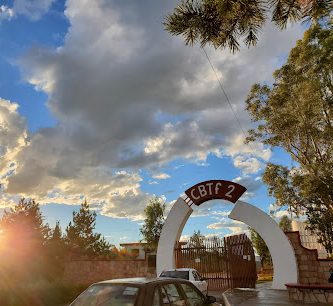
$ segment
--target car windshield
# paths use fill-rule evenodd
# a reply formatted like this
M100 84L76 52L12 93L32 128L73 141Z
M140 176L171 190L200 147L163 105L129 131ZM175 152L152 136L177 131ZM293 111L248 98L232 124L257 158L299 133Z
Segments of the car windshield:
M110 306L108 305L117 306L133 306L135 305L139 290L139 288L131 285L109 284L97 284L91 286L78 297L70 306Z
M166 277L177 278L189 280L189 271L180 271L176 270L174 271L163 271L160 276L162 277Z

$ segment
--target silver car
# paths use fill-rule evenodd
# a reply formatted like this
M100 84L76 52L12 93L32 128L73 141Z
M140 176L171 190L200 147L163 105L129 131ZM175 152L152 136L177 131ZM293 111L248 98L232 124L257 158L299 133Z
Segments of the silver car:
M71 303L70 306L202 306L206 305L223 306L220 304L216 303L216 298L212 296L205 296L190 282L182 279L162 278L146 279L148 278L130 278L126 279L118 279L100 282L92 285L88 288Z
M177 268L179 269L164 270L160 275L160 277L164 277L179 278L183 279L188 280L194 284L202 293L206 295L208 292L208 285L206 279L200 276L199 272L195 269L191 268Z

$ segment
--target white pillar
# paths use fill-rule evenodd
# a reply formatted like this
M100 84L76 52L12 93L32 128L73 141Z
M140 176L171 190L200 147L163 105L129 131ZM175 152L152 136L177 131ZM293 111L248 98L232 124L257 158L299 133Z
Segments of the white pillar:
M175 268L174 253L174 248L176 241L179 241L181 234L186 223L193 210L189 207L180 196L174 204L168 215L163 227L159 241L157 252L156 261L156 272L158 277L162 271L167 269L171 269Z
M235 206L229 216L232 219L243 222L253 228L262 238L265 242L270 252L272 259L274 271L272 289L286 289L285 284L288 283L298 283L298 271L296 257L292 246L289 240L273 219L257 207L242 201L237 201Z

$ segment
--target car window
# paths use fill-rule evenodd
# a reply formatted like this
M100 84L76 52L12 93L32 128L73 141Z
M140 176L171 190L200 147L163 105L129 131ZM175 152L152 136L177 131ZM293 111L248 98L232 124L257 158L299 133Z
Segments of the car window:
M195 281L200 281L200 279L195 271L192 271L193 276Z
M153 302L153 306L160 306L160 292L158 287L156 287L154 291Z
M200 279L198 280L202 280L202 277L198 271L196 271L197 277Z
M112 284L98 284L91 286L78 297L70 306L104 306L115 305L134 306L138 295L139 289L138 287L130 286L126 285Z
M181 284L182 287L185 293L186 298L188 303L192 306L203 306L206 299L204 295L200 292L191 284Z
M180 306L185 306L186 304L186 303L180 292L175 284L165 284L167 285L163 285L164 292L166 293L167 298L170 303L171 304L164 304L164 300L165 301L167 300L163 298L163 305Z
M189 280L189 271L179 271L176 270L172 271L163 271L160 275L160 277L164 277L179 278L187 280Z
M170 302L167 294L164 288L162 286L161 290L162 300L162 304L163 306L166 305L170 305Z

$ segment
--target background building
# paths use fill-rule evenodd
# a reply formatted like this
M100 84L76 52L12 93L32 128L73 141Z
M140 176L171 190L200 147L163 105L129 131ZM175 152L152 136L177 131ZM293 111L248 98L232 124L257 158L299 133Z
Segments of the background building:
M317 242L317 238L318 239L317 235L311 233L310 231L306 229L306 225L304 222L292 220L292 231L299 231L300 237L301 242L303 246L309 249L317 249L318 251L318 257L321 258L327 258L327 253L323 245Z

